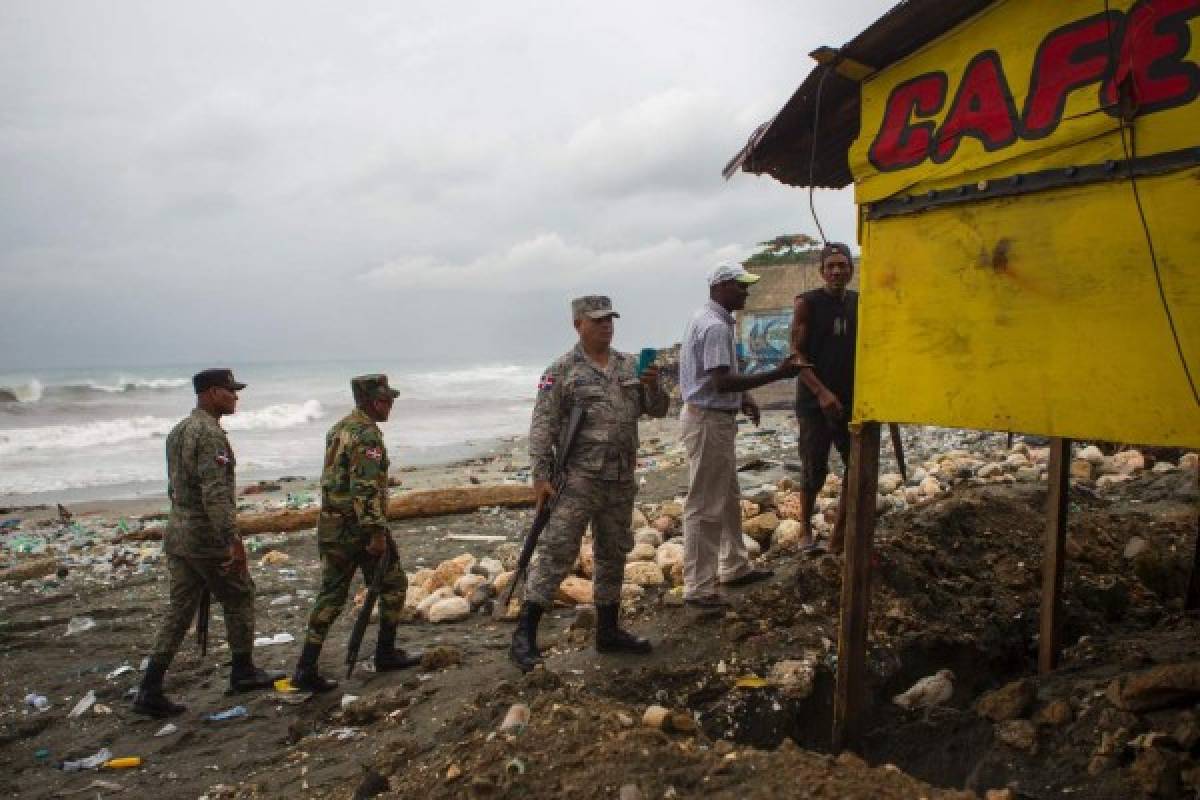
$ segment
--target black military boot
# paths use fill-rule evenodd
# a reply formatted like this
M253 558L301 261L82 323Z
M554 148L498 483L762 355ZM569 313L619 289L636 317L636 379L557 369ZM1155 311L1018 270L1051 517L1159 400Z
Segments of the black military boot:
M322 645L318 644L305 643L291 680L292 686L298 690L317 693L323 693L333 690L338 686L338 682L334 680L329 680L319 675L317 666L317 662Z
M173 703L163 694L163 681L166 669L165 665L155 659L151 659L148 665L139 688L132 705L132 710L137 713L157 718L161 718L182 713L187 710L184 705Z
M239 654L235 653L232 657L232 668L230 676L230 690L234 692L243 692L271 688L276 680L285 676L281 673L271 672L255 667L251 654Z
M524 672L529 672L544 660L538 648L536 640L538 625L545 609L540 605L527 601L522 604L517 621L517 626L512 638L510 649L510 659Z
M619 611L619 604L597 605L596 651L605 653L618 652L644 654L652 652L651 643L646 639L635 635L619 627L618 621Z
M376 670L380 672L400 670L416 666L421 663L422 653L416 652L411 654L402 649L395 648L396 625L380 625L374 661Z

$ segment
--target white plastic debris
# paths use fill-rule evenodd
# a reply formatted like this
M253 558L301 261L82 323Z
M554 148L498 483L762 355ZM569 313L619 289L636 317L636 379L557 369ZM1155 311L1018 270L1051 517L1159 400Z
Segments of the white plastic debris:
M26 695L24 702L30 707L40 712L46 712L50 707L49 699L46 696L34 693L30 693Z
M96 696L93 690L89 690L78 702L68 714L68 718L76 718L87 712L96 702Z
M68 622L67 628L65 635L69 636L81 633L95 628L97 624L94 618L86 616L72 617Z
M255 637L254 644L255 647L261 647L292 643L294 640L294 635L284 632L271 636Z
M167 723L154 734L155 737L161 737L170 735L175 733L178 731L178 727L172 723Z
M123 665L108 673L106 677L109 681L126 674L134 672L134 668L128 665Z

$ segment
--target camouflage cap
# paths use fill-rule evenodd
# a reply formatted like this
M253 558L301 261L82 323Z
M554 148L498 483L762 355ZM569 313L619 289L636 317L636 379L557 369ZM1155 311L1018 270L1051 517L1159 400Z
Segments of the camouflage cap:
M204 370L195 374L192 379L194 389L196 394L200 394L210 388L223 388L233 391L239 391L245 388L246 384L238 382L234 378L232 370L224 368L214 368Z
M613 310L610 298L606 296L596 295L577 297L571 303L573 319L578 320L586 316L592 319L601 319L609 317L620 317L619 313Z
M388 398L395 399L400 393L389 386L387 376L383 374L368 374L352 378L351 383L353 394L356 400L365 399Z

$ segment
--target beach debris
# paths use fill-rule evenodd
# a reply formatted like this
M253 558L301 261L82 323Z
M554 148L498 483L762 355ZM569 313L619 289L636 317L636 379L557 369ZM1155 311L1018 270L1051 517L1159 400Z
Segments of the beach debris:
M96 696L93 690L89 690L77 703L74 707L68 714L68 718L78 718L88 711L96 702Z
M223 711L208 714L205 718L208 721L219 722L248 717L249 713L245 706L239 705Z
M51 707L48 698L44 695L34 693L30 693L25 696L24 700L25 704L39 712L45 712Z
M91 769L96 769L114 757L108 748L103 748L92 755L81 759L65 761L59 767L65 772L72 772Z
M277 550L268 550L260 559L260 566L266 567L273 566L278 566L288 562L290 559L290 555Z
M137 756L131 756L129 757L122 757L110 759L102 764L102 768L109 769L124 769L140 767L142 764L142 758Z
M66 631L64 635L69 636L89 631L97 626L95 619L89 616L77 616L69 619Z
M819 658L816 653L806 653L804 658L800 659L783 660L772 665L767 676L767 683L780 689L783 695L795 699L804 699L810 697L813 691L816 669Z
M127 787L115 782L101 779L97 779L84 786L73 789L64 789L56 792L54 796L63 797L80 794L103 791L113 792L124 791Z
M659 705L651 705L645 711L642 718L642 724L646 727L661 729L664 727L670 715L670 711L666 708Z
M167 723L160 728L154 735L156 737L162 737L174 734L179 731L178 726L172 723Z
M346 741L355 738L360 738L366 735L359 728L349 727L338 727L330 730L327 735L340 741Z
M286 694L295 693L299 691L297 688L292 685L290 678L285 677L274 680L273 687L275 691Z
M950 700L953 694L955 675L950 669L942 669L933 675L922 678L906 691L893 697L893 703L898 706L907 710L922 708L929 708L943 704Z
M521 734L528 725L530 718L530 709L528 705L521 703L515 703L509 708L498 729L502 733Z
M430 623L444 623L460 621L470 616L470 605L465 598L455 596L438 600L429 607L427 614Z
M461 776L462 772L461 768L456 764L451 764L447 769L445 775L445 782L452 782Z
M735 687L741 689L758 689L765 688L770 685L768 681L756 675L750 674L738 678L735 682Z
M269 636L255 637L254 644L255 647L262 647L293 643L295 639L293 635L287 632L282 632Z
M106 677L108 680L112 680L123 675L134 672L134 667L127 665L122 665L108 673Z

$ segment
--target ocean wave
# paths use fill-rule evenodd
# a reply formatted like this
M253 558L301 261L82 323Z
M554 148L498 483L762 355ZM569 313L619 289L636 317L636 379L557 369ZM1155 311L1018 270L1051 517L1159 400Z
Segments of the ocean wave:
M44 392L44 386L38 379L34 378L27 382L13 387L6 387L0 386L0 402L12 402L29 404L39 402Z
M222 424L226 430L235 431L266 430L279 430L301 426L323 417L325 412L320 402L313 398L301 404L279 404L252 411L240 412L223 419Z
M147 379L119 376L113 383L106 383L94 380L88 380L84 382L51 387L49 392L98 392L110 394L116 394L144 390L168 390L181 388L190 385L190 380L183 378L157 378Z

